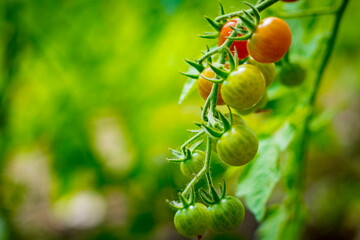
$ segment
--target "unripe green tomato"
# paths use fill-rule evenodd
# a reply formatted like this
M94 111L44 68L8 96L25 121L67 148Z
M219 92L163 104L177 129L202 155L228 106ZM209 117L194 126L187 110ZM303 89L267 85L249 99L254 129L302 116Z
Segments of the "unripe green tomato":
M180 234L185 237L195 237L201 235L206 231L209 226L210 222L210 213L208 209L203 204L199 203L195 203L195 204L183 209L177 211L174 218L175 227Z
M232 126L239 126L241 125L246 126L246 124L244 120L238 115L233 113L232 116ZM218 140L214 139L213 138L212 145L212 150L215 152L217 152L216 148ZM224 113L225 117L229 118L229 113Z
M225 103L234 108L241 109L246 109L251 107L259 102L265 91L266 85L264 76L261 72L256 66L249 64L244 64L239 66L235 71L231 72L227 79L224 82L222 86L221 91L222 96Z
M255 134L248 127L244 126L233 126L231 129L224 133L218 141L217 146L217 153L220 159L226 163L232 166L240 166L245 164L252 160L255 156L257 152L258 148L258 140Z
M243 222L245 215L245 210L243 205L241 201L235 197L231 196L226 196L217 203L216 203L208 207L211 216L210 227L213 231L218 232L223 232L235 229L237 227Z
M267 92L265 92L265 93L259 102L252 107L251 108L242 110L243 109L234 109L236 113L239 113L241 115L246 115L261 109L264 108L267 103L268 99Z
M263 74L265 78L266 83L266 87L267 87L273 82L275 78L276 72L275 64L273 63L261 63L251 58L249 58L246 62L246 64L250 64L255 66L258 67Z
M278 71L278 79L281 84L288 86L295 86L299 85L305 80L306 76L306 71L299 63L295 63L287 64L286 63L281 66L279 73Z
M204 165L205 157L206 156L204 152L199 150L195 150L195 152L193 153L191 158L189 159L184 160L181 164L180 167L181 170L184 175L190 177L195 175L202 169Z

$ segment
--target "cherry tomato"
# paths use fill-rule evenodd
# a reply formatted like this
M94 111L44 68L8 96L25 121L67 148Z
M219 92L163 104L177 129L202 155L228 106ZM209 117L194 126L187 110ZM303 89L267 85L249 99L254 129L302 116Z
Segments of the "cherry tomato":
M244 219L245 215L245 210L243 205L241 201L235 197L231 196L226 196L216 203L209 206L209 211L211 216L210 227L213 231L218 232L223 232L234 229L242 223Z
M175 226L178 232L185 237L193 237L201 235L206 231L209 226L210 222L210 213L208 209L202 203L196 203L186 208L177 211L175 215L174 220Z
M244 120L239 115L232 113L232 122L233 120L232 126L246 126L246 124ZM214 139L212 142L212 150L215 152L217 152L216 148L218 140L219 139ZM229 113L224 113L225 117L229 118Z
M232 166L240 166L245 164L252 160L256 154L258 149L258 140L255 134L248 127L244 126L232 126L232 128L223 134L218 141L217 146L217 153L221 160L228 164Z
M255 66L258 67L263 74L265 78L266 82L266 87L267 87L273 82L275 78L276 72L275 64L273 63L262 63L258 62L251 58L249 58L246 62L246 64L250 64Z
M264 108L268 100L267 93L266 91L265 93L259 102L252 107L248 109L240 110L242 109L235 109L235 111L241 115L246 115L261 109Z
M205 100L207 99L211 91L213 83L200 76L197 81L197 87L201 97ZM215 73L213 71L210 67L207 67L202 73L202 75L209 78L213 78L215 77ZM221 95L221 84L219 87L217 102L217 105L224 105L225 103Z
M250 64L245 64L239 66L233 71L223 83L221 90L222 96L226 104L236 109L246 109L251 107L259 102L265 91L266 85L265 79L262 73L257 67Z
M305 80L306 76L306 71L302 66L302 65L298 63L294 63L288 64L284 63L281 67L279 72L278 73L278 79L281 84L291 87L291 86L295 86L299 85Z
M264 63L273 63L280 60L286 53L289 49L291 44L292 37L290 28L286 22L279 18L273 17L269 17L262 20L255 30L252 36L248 41L247 47L249 53L252 58L259 62Z
M189 159L184 160L181 164L180 167L181 170L184 175L190 177L195 175L203 168L205 159L205 154L204 152L199 150L195 150L195 152L193 153L191 158Z
M227 39L233 31L233 29L229 26L235 27L239 21L242 21L238 18L234 18L225 23L220 32L220 35L218 41L218 46L222 45ZM238 58L241 59L242 59L248 56L247 45L247 41L245 40L243 41L234 41L230 47L231 52L234 54L234 47L236 47L237 51ZM240 33L238 36L242 36Z

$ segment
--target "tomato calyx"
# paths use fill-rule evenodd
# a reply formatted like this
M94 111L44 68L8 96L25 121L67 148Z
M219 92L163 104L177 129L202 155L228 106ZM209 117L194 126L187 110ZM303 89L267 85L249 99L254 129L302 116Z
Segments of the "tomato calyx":
M218 122L215 122L213 127L207 125L203 123L195 123L197 126L202 128L205 132L208 135L212 138L214 139L218 139L226 132L231 129L233 121L232 118L231 110L229 107L229 119L226 118L220 111L216 111L216 112L218 115L222 124L222 129L219 130Z
M210 205L211 205L215 204L219 202L225 197L226 193L226 185L225 181L223 181L223 185L220 185L220 194L218 194L214 187L214 186L211 185L210 188L210 193L206 192L202 187L199 191L199 194L202 200L206 203Z
M190 147L184 147L181 152L170 148L171 153L175 156L172 158L167 158L166 160L170 162L183 162L187 160L191 160L193 157L193 155L197 149L203 142L205 140L199 140L191 145Z
M180 202L166 200L167 203L173 208L177 210L180 210L188 208L193 205L195 204L196 197L194 188L192 188L189 194L189 199L186 199L179 191L178 195L180 200Z

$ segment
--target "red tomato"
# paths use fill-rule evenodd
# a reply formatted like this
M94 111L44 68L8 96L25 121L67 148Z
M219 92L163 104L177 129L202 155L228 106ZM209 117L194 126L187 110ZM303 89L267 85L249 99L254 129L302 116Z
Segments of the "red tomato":
M247 45L248 51L251 57L257 61L263 63L273 63L280 60L286 53L289 49L291 44L292 37L290 28L286 22L279 18L273 17L269 17L260 22L260 23L249 40Z
M226 40L229 35L233 32L233 29L229 26L236 27L238 21L242 21L238 18L234 18L225 23L220 32L220 35L218 41L218 46L222 45ZM245 40L243 41L234 41L231 46L230 49L233 54L234 54L234 47L236 47L238 56L239 59L243 59L248 56L247 45L247 41ZM238 36L242 36L240 33Z

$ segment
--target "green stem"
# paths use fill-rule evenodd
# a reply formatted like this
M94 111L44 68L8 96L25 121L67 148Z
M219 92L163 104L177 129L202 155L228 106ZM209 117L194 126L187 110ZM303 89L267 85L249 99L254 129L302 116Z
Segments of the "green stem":
M204 130L203 130L199 132L192 137L181 146L181 149L184 155L185 155L185 150L188 145L192 142L198 138L202 135L204 134Z
M280 0L265 0L267 1L263 1L255 6L256 9L260 12L264 10L269 7L275 3L279 1ZM215 18L215 21L218 22L222 20L232 18L243 14L242 10L240 11L239 11L223 15L219 16L220 17ZM249 13L253 12L252 11L251 9L247 9L249 10L245 10Z

